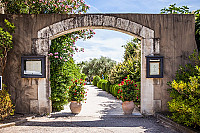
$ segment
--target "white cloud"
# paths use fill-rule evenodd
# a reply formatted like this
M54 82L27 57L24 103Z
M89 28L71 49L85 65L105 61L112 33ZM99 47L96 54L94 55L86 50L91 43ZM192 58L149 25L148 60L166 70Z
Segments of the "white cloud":
M126 42L132 38L132 36L124 34L124 33L117 32L105 30L95 30L96 34L94 37L89 40L83 41L79 41L75 44L78 46L83 47L85 48L85 52L77 53L74 56L74 60L75 58L76 62L84 61L88 60L92 58L100 58L101 56L108 57L118 62L121 62L123 57L124 49L125 48L121 47L122 45L126 44Z

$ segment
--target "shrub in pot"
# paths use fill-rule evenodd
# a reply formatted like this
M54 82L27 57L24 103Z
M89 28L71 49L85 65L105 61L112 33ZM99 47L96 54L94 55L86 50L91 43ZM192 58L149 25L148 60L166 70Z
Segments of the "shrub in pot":
M72 87L71 85L69 88L69 101L71 101L70 106L70 110L71 108L72 113L76 114L80 113L82 105L81 102L85 100L86 100L87 92L86 92L84 87L85 83L84 84L85 80L80 79L76 79L74 80L73 81Z
M135 97L135 93L134 93L137 88L137 83L136 85L135 81L131 80L128 78L127 79L123 79L119 85L118 83L119 87L119 88L117 92L118 94L117 93L117 98L122 100L123 104L122 102L122 108L124 112L124 114L132 114L134 107L135 106L133 102L136 96Z

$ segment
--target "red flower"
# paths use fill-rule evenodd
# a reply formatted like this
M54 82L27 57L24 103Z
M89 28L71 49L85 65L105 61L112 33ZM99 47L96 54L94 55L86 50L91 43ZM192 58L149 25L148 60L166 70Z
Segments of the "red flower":
M77 80L74 82L79 82Z
M81 82L80 83L81 85Z
M76 93L76 90L75 91Z
M126 77L125 77L126 79L128 78Z
M86 85L86 83L83 84Z
M83 80L81 79L80 79L81 81Z
M135 84L135 87L137 87L137 84Z
M75 92L74 95L77 95Z
M123 81L125 80L124 78Z

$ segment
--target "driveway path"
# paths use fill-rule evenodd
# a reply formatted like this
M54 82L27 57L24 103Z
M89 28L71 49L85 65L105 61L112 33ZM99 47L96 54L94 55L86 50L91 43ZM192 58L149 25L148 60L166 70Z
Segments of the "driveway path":
M89 85L91 86L86 86L88 90L88 95L86 103L83 104L81 113L75 116L70 113L69 106L66 106L64 110L60 112L52 113L50 116L38 117L20 125L6 128L0 129L0 133L145 133L176 133L175 131L167 127L165 127L159 124L154 117L141 117L140 111L135 110L131 116L124 116L121 107L121 101L116 99L116 98L109 94L96 87Z

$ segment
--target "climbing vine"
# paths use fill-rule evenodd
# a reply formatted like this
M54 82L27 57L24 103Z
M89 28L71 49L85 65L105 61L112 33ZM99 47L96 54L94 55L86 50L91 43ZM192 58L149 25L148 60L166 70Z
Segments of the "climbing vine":
M74 63L73 56L76 52L84 52L84 48L80 48L76 47L75 42L79 39L88 39L92 37L94 33L93 30L89 30L83 31L77 31L60 37L53 40L51 46L49 55L51 64L50 69L51 92L51 97L53 109L55 111L59 111L63 109L63 105L67 104L69 99L68 92L69 86L73 85L72 84L71 80L76 79L85 79L85 75L81 73L79 67Z

